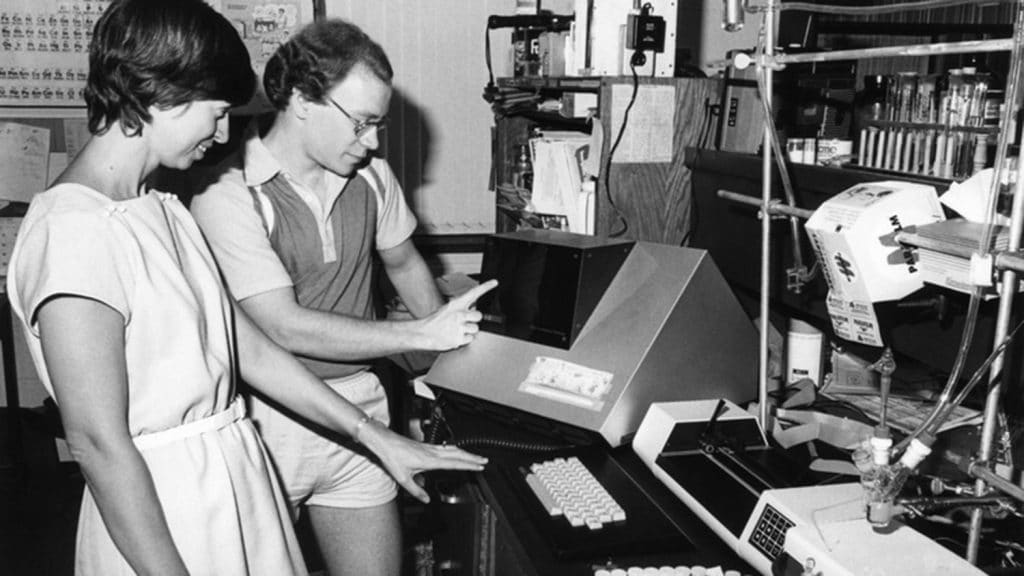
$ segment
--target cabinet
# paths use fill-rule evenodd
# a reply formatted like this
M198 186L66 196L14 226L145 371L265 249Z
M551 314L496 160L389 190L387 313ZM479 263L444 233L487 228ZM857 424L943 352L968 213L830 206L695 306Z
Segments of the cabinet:
M604 137L600 153L600 175L596 183L595 204L595 229L597 235L619 235L632 239L679 245L688 241L691 224L691 172L683 161L686 147L702 147L714 141L715 117L721 84L717 79L695 78L638 78L638 96L628 115L624 137L615 150L611 152L632 93L633 77L603 77L572 79L500 79L499 86L530 91L543 98L570 98L577 94L594 94L597 100L597 122ZM493 144L493 174L496 187L512 183L519 146L527 143L536 128L591 132L593 127L584 120L564 118L556 114L541 114L532 109L527 111L514 111L496 116ZM513 230L517 225L516 219L499 208L496 219L498 232ZM671 109L653 104L671 102ZM672 121L668 131L663 123Z

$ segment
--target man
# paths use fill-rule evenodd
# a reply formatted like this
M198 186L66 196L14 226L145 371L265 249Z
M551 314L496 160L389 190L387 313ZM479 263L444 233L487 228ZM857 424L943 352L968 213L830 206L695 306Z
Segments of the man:
M494 285L489 282L444 305L428 268L409 238L417 224L387 163L370 155L376 150L391 96L392 69L382 49L354 25L337 19L309 24L279 48L266 67L263 86L277 113L262 136L253 128L235 158L229 158L217 181L192 200L192 211L208 239L235 298L269 336L300 357L336 391L383 423L388 417L385 394L364 360L414 350L441 351L468 344L477 332L480 313L472 309L474 301ZM354 448L324 437L256 398L251 409L280 472L293 507L304 503L330 575L400 573L401 546L395 484L385 471ZM416 320L380 321L373 319L371 260L376 251L385 273Z

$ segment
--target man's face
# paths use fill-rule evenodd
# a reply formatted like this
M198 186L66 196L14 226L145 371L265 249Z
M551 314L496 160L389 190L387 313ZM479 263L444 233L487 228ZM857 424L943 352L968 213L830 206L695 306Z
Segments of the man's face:
M326 95L331 101L311 104L311 113L308 119L307 152L318 164L331 171L343 176L351 175L380 144L378 128L372 125L359 135L355 134L357 125L366 122L373 123L384 118L388 110L392 91L391 87L362 66L356 66L345 79L334 86Z

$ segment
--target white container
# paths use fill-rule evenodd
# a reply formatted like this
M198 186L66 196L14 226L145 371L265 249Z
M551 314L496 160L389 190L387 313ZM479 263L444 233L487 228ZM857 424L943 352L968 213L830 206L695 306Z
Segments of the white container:
M817 328L800 320L790 319L786 342L786 362L785 367L787 384L792 384L804 379L810 379L817 388L822 384L823 366L824 335Z

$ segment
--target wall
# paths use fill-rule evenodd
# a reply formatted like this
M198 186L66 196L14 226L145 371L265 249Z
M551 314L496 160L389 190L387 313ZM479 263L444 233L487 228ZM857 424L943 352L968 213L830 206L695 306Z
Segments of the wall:
M757 35L762 19L761 15L746 14L744 28L738 32L730 33L721 28L724 0L682 0L679 5L680 29L680 39L686 34L700 35L699 47L694 59L698 66L711 76L724 69L723 61L728 51L734 49L751 50L756 45ZM699 21L699 27L686 20L690 16Z
M492 115L481 94L488 78L483 47L487 15L515 13L515 0L432 0L428 2L393 0L325 0L327 16L345 18L358 24L385 48L396 71L394 101L384 151L406 189L410 204L421 219L421 232L431 234L486 233L494 231L494 195L489 189ZM682 0L678 6L681 28L700 38L693 60L706 69L732 48L753 47L760 18L749 14L743 31L730 35L721 29L722 0ZM491 31L492 57L495 76L507 75L508 30ZM571 9L568 1L542 3L542 7L560 12Z
M514 14L515 0L433 0L426 2L394 0L325 0L328 17L341 17L359 25L385 48L395 70L395 89L384 152L406 189L407 198L420 219L423 234L489 233L494 231L494 195L489 189L492 113L481 95L488 80L484 47L486 20L490 14ZM491 32L495 75L507 75L508 30Z

